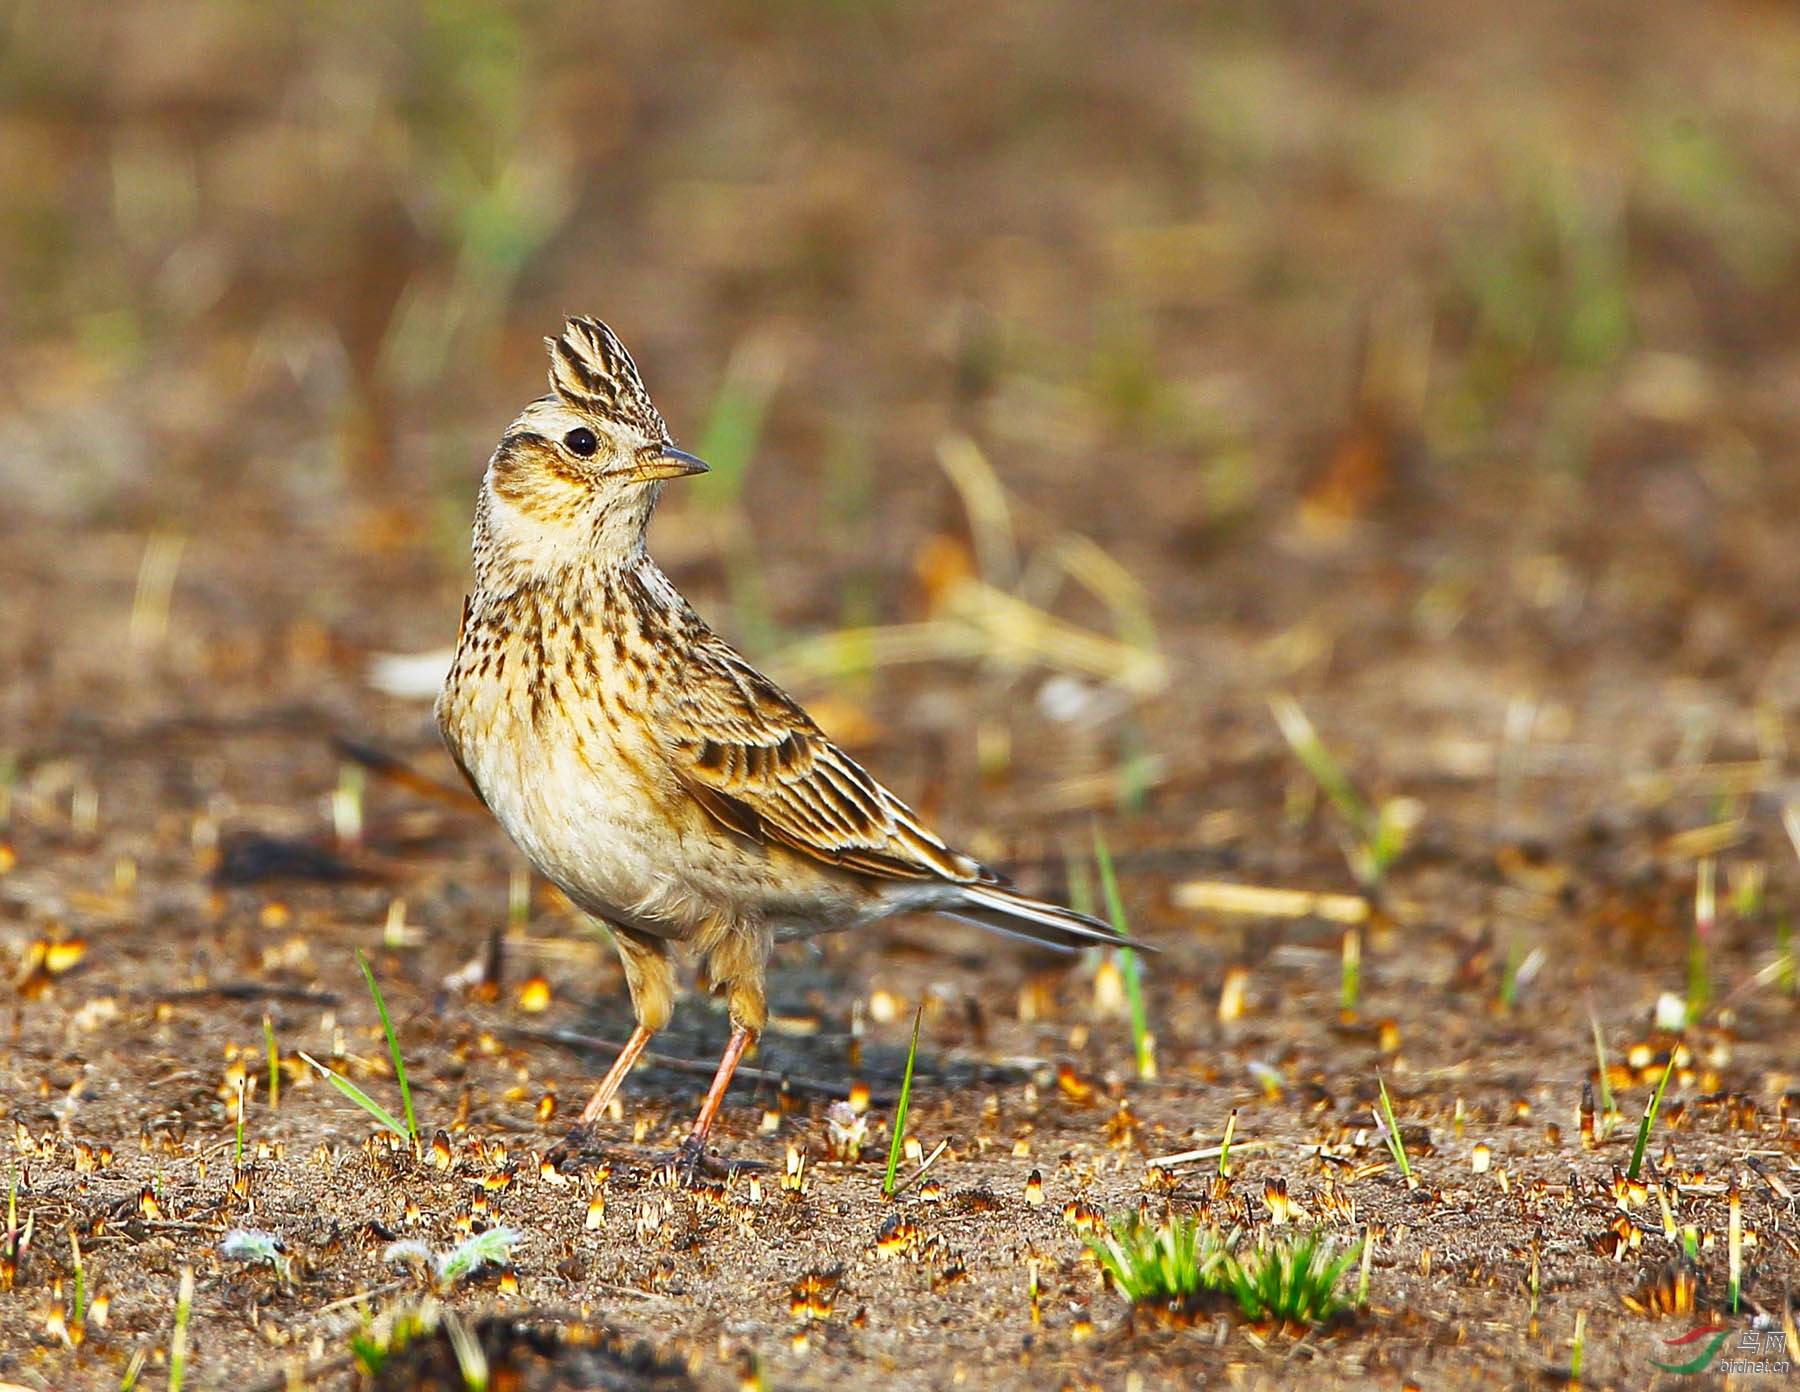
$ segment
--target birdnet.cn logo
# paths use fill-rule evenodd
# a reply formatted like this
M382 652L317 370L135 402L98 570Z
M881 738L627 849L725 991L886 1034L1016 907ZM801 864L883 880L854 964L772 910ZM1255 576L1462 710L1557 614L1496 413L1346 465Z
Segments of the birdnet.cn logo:
M1725 1325L1709 1324L1695 1328L1676 1338L1662 1341L1668 1350L1662 1358L1652 1357L1649 1361L1657 1368L1677 1374L1697 1373L1787 1375L1793 1370L1783 1329L1753 1326L1738 1331Z

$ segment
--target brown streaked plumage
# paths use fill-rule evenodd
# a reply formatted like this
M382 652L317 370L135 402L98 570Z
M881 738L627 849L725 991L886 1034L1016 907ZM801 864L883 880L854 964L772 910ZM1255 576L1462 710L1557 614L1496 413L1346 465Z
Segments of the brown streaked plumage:
M646 553L645 530L664 481L706 469L675 448L624 347L604 323L577 317L550 343L551 391L520 413L491 458L475 510L474 591L466 601L456 657L436 709L441 731L469 783L537 868L615 933L638 1026L579 1118L583 1127L597 1118L673 1005L675 944L704 959L708 980L727 997L733 1036L681 1157L689 1173L703 1159L705 1138L736 1064L767 1023L764 971L775 940L849 928L904 911L934 910L1058 947L1119 940L1103 923L1018 894L999 876L944 843L902 802L829 741L799 705L708 629Z

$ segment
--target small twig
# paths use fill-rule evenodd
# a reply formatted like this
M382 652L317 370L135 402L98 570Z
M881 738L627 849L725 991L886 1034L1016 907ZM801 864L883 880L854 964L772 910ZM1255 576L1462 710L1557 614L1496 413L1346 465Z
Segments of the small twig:
M1288 888L1255 886L1215 880L1199 880L1176 884L1171 893L1176 906L1184 909L1276 918L1316 917L1330 922L1356 924L1367 921L1371 915L1370 901L1361 894L1330 893Z
M896 1185L887 1197L892 1198L896 1196L921 1178L949 1147L949 1139L941 1140L925 1159L918 1169Z
M219 998L234 1000L281 1000L307 1004L334 1006L341 1002L337 993L276 984L244 981L202 987L160 990L132 990L124 992L128 999L168 1003Z
M674 1297L657 1292L622 1284L595 1281L585 1281L583 1288L587 1290L594 1290L622 1297L650 1302L673 1303Z
M390 1293L413 1283L403 1280L396 1280L373 1288L367 1289L325 1304L313 1312L315 1317L320 1316L367 1301L371 1298Z
M1145 1162L1147 1168L1172 1169L1182 1165L1220 1158L1225 1154L1225 1147L1221 1145L1207 1147L1150 1158ZM1254 1140L1242 1141L1234 1139L1230 1147L1231 1154L1272 1149L1272 1142Z

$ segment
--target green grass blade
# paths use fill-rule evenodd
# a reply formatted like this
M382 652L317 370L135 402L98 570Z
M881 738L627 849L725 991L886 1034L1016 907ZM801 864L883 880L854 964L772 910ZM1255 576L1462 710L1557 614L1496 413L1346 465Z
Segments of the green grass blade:
M416 1148L419 1138L407 1073L394 1029L377 982L359 947L355 952L356 959L365 977L377 1008L382 1023L402 1098L406 1124L403 1134Z
M271 1017L266 1011L261 1019L266 1042L269 1072L269 1103L271 1110L278 1110L280 1076L279 1055Z
M1268 704L1282 734L1305 768L1341 815L1367 843L1375 839L1375 818L1298 703L1283 692L1270 697Z
M119 1392L134 1392L139 1377L148 1359L148 1349L141 1347L135 1350L127 1364L125 1372L119 1385Z
M910 1105L910 1093L913 1079L919 1033L923 1008L922 1003L916 1011L904 1076L902 1089L896 1110L882 1191L884 1198L891 1197L895 1188L898 1164L904 1145L905 1127Z
M355 1103L389 1131L404 1140L409 1138L406 1127L369 1095L348 1079L327 1067L305 1052L300 1050L299 1057L316 1069L347 1098Z
M1122 947L1117 950L1130 1013L1135 1056L1140 1078L1154 1078L1156 1069L1147 1024L1147 1014L1143 998L1140 963L1133 948ZM1110 849L1102 832L1096 824L1094 832L1095 857L1109 921L1122 938L1130 935Z
M1385 1084L1384 1080L1378 1070L1378 1085L1388 1147L1402 1173L1403 1178L1410 1184L1412 1177L1410 1163Z
M1643 1114L1635 1141L1627 1175L1629 1179L1636 1180L1639 1176L1649 1137L1667 1085L1676 1065L1678 1049L1672 1045L1668 1064L1653 1096Z
M1083 858L1072 857L1067 861L1068 905L1078 913L1091 917L1096 916L1096 908L1089 866Z
M180 1273L173 1335L171 1340L169 1354L168 1392L180 1392L185 1380L187 1357L187 1333L194 1291L194 1275L191 1266L183 1265Z
M1617 1110L1610 1086L1608 1061L1602 1029L1596 1015L1590 1009L1589 1016L1596 1054L1603 1117L1612 1117ZM1611 1123L1602 1122L1602 1136Z

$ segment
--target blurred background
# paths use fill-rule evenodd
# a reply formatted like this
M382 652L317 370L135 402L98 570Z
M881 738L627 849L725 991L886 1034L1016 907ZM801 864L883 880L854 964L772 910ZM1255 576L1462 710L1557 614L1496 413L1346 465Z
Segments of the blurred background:
M1047 761L1019 806L1068 812L1163 798L1178 836L1280 746L1261 694L1291 686L1380 780L1488 778L1504 738L1548 739L1584 774L1696 737L1750 744L1800 693L1797 436L1800 398L1800 13L1785 3L1347 4L962 6L821 0L765 4L239 3L25 0L0 7L0 751L54 746L74 729L291 702L426 751L433 743L423 709L367 692L369 662L452 639L476 479L504 423L543 386L542 341L568 312L604 316L632 349L679 442L713 460L715 475L669 494L653 545L700 606L860 747L892 741L909 795L1004 807L1014 757ZM1549 793L1515 814L1562 816Z
M1651 1091L1689 1029L1688 1120L1658 1172L1709 1181L1712 1302L1725 1276L1724 1182L1753 1134L1777 1156L1792 1107L1800 807L1800 7L1785 0L1276 0L1239 4L1066 0L608 0L0 0L0 972L17 987L0 1106L20 1136L91 1135L122 1157L104 1176L30 1162L71 1198L42 1225L130 1213L190 1138L216 1189L263 1050L311 1048L394 1098L352 947L375 958L430 1122L547 1143L630 1022L615 955L466 802L429 712L468 581L468 531L482 467L508 421L545 387L544 341L569 313L604 317L627 343L676 439L714 469L667 491L650 548L700 610L946 836L1035 891L1097 905L1097 829L1115 853L1131 929L1164 951L1144 968L1045 958L933 919L783 949L762 1060L779 1073L898 1086L917 1001L949 1124L984 1131L944 1180L1016 1194L1036 1162L1057 1192L1141 1205L1126 1150L1211 1144L1238 1108L1276 1175L1305 1153L1333 1214L1339 1141L1376 1153L1375 1085L1449 1149L1492 1138L1498 1194L1434 1227L1386 1180L1354 1191L1382 1238L1377 1304L1350 1381L1490 1352L1535 1384L1591 1309L1619 1367L1661 1347L1613 1322L1637 1243L1600 1166L1572 1147L1583 1080ZM884 1307L870 1330L773 1355L776 1385L881 1378L941 1385L950 1308L969 1358L1050 1385L992 1313L1021 1308L1023 1209L953 1229L981 1293ZM392 1171L301 1160L368 1129L324 1087L253 1120L295 1158L256 1191L257 1223L312 1237L336 1321L389 1276L362 1233L399 1218ZM635 1309L716 1360L810 1262L844 1260L837 1220L786 1226L765 1262L710 1281L644 1241L591 1269L659 1293ZM214 1209L138 1246L91 1244L120 1286L113 1327L164 1340L175 1229L213 1272ZM204 1370L285 1358L341 1324L258 1325L253 1287L205 1278L197 1320ZM656 1046L708 1077L726 1022L690 1001ZM640 1116L688 1117L692 1077L654 1067L632 1085ZM569 1234L570 1198L515 1186L507 1213ZM1778 1238L1789 1189L1757 1168L1743 1215ZM1094 1287L1048 1259L1045 1338ZM60 1300L0 1310L24 1359ZM589 1294L550 1276L546 1245L526 1250L530 1299ZM817 1116L733 1143L774 1162ZM989 1061L1044 1067L1016 1107ZM859 1289L926 1299L920 1266ZM1147 1343L1106 1336L1092 1357L1138 1364ZM374 748L441 785L374 777ZM1762 1242L1769 1310L1788 1256ZM1141 1082L1123 1107L1128 1017ZM1193 1342L1162 1345L1191 1382Z

